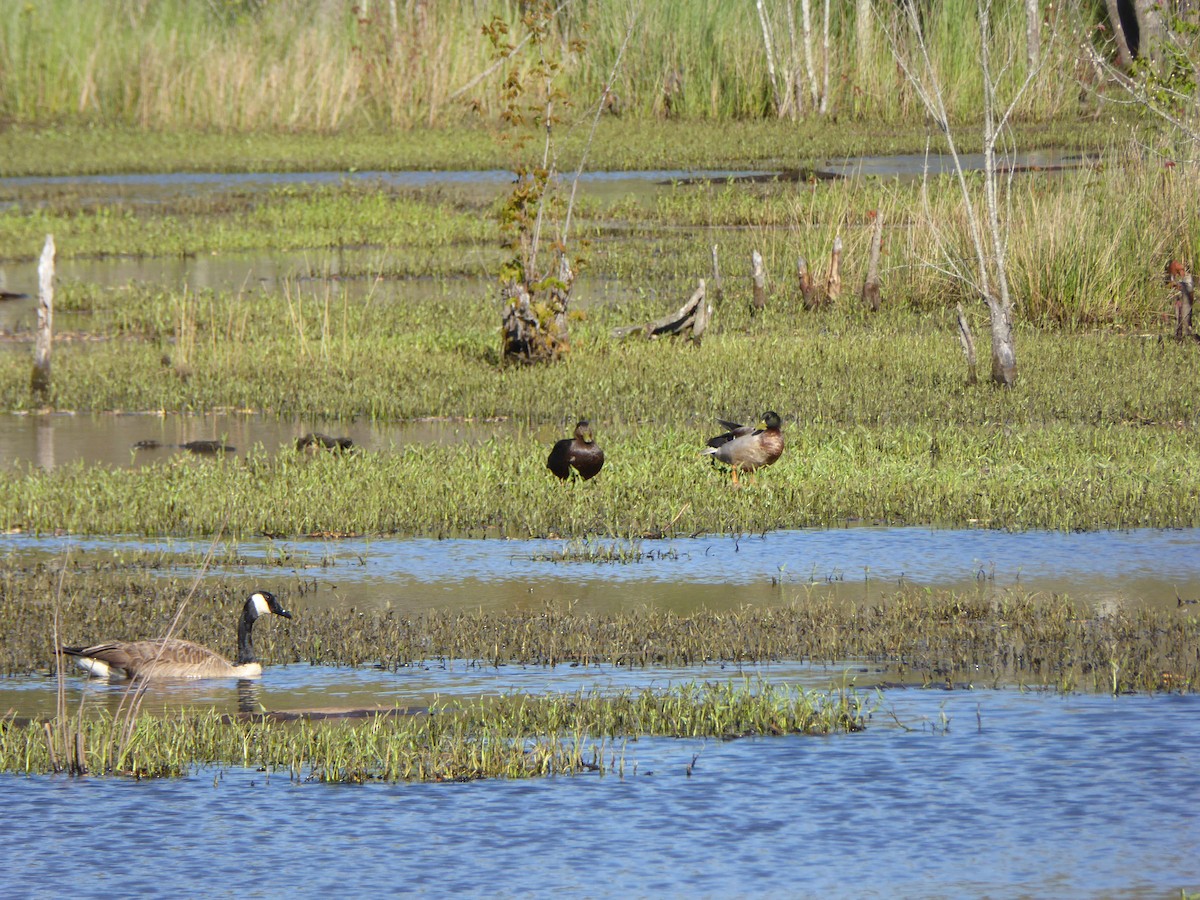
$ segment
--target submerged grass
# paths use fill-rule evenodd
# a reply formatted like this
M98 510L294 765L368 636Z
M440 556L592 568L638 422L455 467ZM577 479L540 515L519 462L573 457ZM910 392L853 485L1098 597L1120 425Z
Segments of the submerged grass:
M298 723L285 725L263 717L228 719L213 712L137 717L122 753L116 753L113 735L119 725L104 713L75 723L87 774L144 777L182 776L198 766L236 766L286 772L291 779L355 783L378 780L462 781L486 778L516 778L595 771L624 773L624 755L615 742L647 736L735 738L754 735L821 734L862 730L867 715L863 700L855 691L806 692L759 682L687 684L664 692L649 690L608 695L590 691L548 696L509 695L486 703L441 705L422 715L381 716L365 724ZM0 772L43 775L61 770L45 739L46 724L0 721Z
M999 595L903 589L881 594L876 601L852 602L801 592L782 605L680 614L651 608L609 614L589 613L564 604L500 611L434 611L408 615L393 610L305 609L303 597L275 584L271 587L298 616L286 624L272 623L256 632L256 649L266 664L371 665L395 669L436 660L488 666L602 664L636 667L800 661L851 669L865 661L884 665L900 679L918 684L995 686L1007 684L1119 693L1129 691L1194 691L1200 688L1200 618L1193 603L1169 610L1126 608L1096 610L1059 595L1007 592ZM42 566L25 568L0 559L0 674L52 670L55 662L47 633L22 624L46 621L61 582L61 640L66 644L92 641L97 635L150 636L163 633L191 583L131 572L121 577ZM234 646L233 615L245 590L211 577L188 599L188 615L176 634L217 648Z

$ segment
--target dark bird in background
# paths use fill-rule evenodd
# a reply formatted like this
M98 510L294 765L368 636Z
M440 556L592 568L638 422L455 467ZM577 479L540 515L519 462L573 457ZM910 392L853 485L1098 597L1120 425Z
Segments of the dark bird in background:
M600 472L604 462L604 451L595 443L589 421L581 420L576 424L573 438L560 440L554 444L547 460L547 466L559 479L566 479L571 476L572 467L585 480L592 478Z
M348 437L337 437L315 432L310 432L296 439L296 449L300 451L316 452L322 450L350 450L353 446L353 441Z
M237 452L235 447L226 445L220 440L198 440L177 444L164 443L152 439L139 441L133 444L133 450L148 450L178 447L199 455L212 455Z
M781 430L781 418L773 411L768 411L763 416L762 422L757 428L723 420L718 420L728 431L708 440L705 452L731 467L733 482L737 486L739 470L750 474L758 469L775 463L780 457L784 449L784 442Z

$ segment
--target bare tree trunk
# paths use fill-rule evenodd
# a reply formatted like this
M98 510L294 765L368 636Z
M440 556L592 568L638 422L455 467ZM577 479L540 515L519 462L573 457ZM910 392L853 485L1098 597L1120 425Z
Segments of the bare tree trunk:
M974 254L975 272L967 273L956 253L945 253L944 270L971 286L975 295L983 299L989 308L992 338L992 378L998 384L1011 387L1017 376L1015 345L1012 326L1012 305L1006 271L1006 231L1001 222L996 172L996 145L1021 97L1037 73L1031 69L1016 89L1007 107L998 116L996 109L996 86L990 67L991 32L990 23L991 0L977 0L977 12L981 37L980 66L983 87L984 213L980 214L966 177L950 124L939 79L930 57L918 14L913 4L907 4L906 13L917 46L909 55L895 35L889 33L894 57L944 137L960 189L968 235ZM939 224L930 218L936 235Z
M801 20L805 59L805 63L810 89L810 106L815 109L818 107L818 90L815 69L813 43L810 0L801 0L802 22Z
M53 338L53 304L55 261L55 243L52 235L47 234L38 267L39 285L37 316L37 332L35 345L34 364L31 379L31 389L34 395L44 398L49 392L51 381L51 357Z
M1036 69L1040 65L1041 45L1041 17L1038 0L1025 0L1026 22L1026 44L1027 68L1031 70Z
M752 250L752 269L753 291L752 308L755 313L764 309L766 301L764 260L758 250Z
M1128 69L1132 64L1133 58L1120 15L1119 0L1105 0L1109 23L1113 36L1116 53L1115 65L1123 69Z
M787 88L792 104L790 109L793 120L798 119L803 111L803 101L804 95L800 59L800 45L797 35L794 6L790 0L785 5L788 26L790 47L790 63Z
M862 297L865 305L871 312L878 312L881 306L881 281L879 275L879 264L882 240L882 214L876 210L875 214L867 273L862 290Z
M1162 45L1166 27L1162 17L1162 9L1167 5L1160 0L1132 0L1133 5L1138 24L1139 39L1135 52L1137 56L1157 60L1161 55Z
M991 238L998 295L993 295L984 284L984 297L990 310L992 338L992 378L996 383L1009 388L1016 382L1016 365L1015 342L1012 327L1012 306L1007 276L1005 235L1000 223L996 173L995 150L1001 126L996 122L995 105L995 88L990 69L990 47L991 41L990 14L991 0L979 0L978 5L981 36L981 68L983 79L984 131L983 137L985 201L989 234Z
M828 106L830 71L830 0L824 0L823 11L823 84L819 107L819 113L824 116L828 111Z
M871 22L871 0L856 0L856 11L855 15L856 29L856 38L857 56L861 66L867 60L871 59L873 54L873 38Z
M773 48L769 23L763 0L756 0L756 7L762 31L769 79L771 84L775 112L777 116L783 116L783 111L776 73Z

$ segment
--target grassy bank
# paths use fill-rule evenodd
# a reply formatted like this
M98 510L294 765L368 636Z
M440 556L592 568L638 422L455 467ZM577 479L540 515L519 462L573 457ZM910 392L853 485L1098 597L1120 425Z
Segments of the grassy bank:
M264 128L235 135L186 128L152 132L108 123L58 125L11 124L0 129L0 176L69 176L167 172L274 172L510 169L515 161L510 146L499 140L496 128L469 122L456 127L417 128L398 131L361 128L330 134L274 133ZM796 122L756 119L725 122L603 119L592 138L586 123L560 129L556 140L560 170L573 172L587 148L587 168L596 170L800 167L836 157L923 152L930 131L919 118L882 127L870 121L840 121L835 128L820 119ZM1053 121L1015 123L1016 144L1023 149L1045 148L1094 149L1117 137L1142 131L1136 119L1117 109L1118 120L1068 117ZM977 128L968 125L958 137L967 149L978 143Z
M327 131L352 127L398 128L497 117L504 106L501 87L514 71L535 100L544 83L532 74L536 59L523 16L539 4L456 2L360 5L304 0L196 4L178 0L149 4L48 0L42 3L8 4L0 17L0 118L23 123L118 122L150 129ZM691 0L667 4L596 3L577 0L553 15L539 49L560 68L554 80L576 117L598 100L632 24L635 34L613 84L616 111L624 118L684 117L732 120L775 115L775 93L786 93L787 72L796 72L805 117L824 99L826 110L842 117L895 121L918 114L919 104L888 51L888 32L896 32L896 10L883 3L860 23L853 4L831 4L828 89L818 20L811 81L781 2L764 4L779 71L772 85L760 22L753 7ZM1095 37L1096 4L1069 1L1047 9L1041 42L1047 62L1019 108L1021 118L1073 117L1085 104L1074 78L1091 75L1080 47ZM979 107L978 36L973 2L954 0L924 9L924 28L952 115L973 116ZM1008 78L1019 82L1025 73L1024 14L1014 6L994 12L994 59L1011 59ZM506 23L506 42L519 48L511 61L487 74L494 56L480 29L495 17Z
M700 459L707 427L607 428L599 433L608 457L602 476L586 484L560 484L545 469L546 446L527 437L448 447L411 447L399 451L306 458L292 450L253 453L243 460L214 461L182 458L129 470L72 463L49 471L9 466L0 487L0 528L34 533L208 535L224 530L229 536L329 534L534 537L758 532L771 529L868 523L1070 530L1135 527L1194 527L1200 525L1198 458L1194 428L997 425L974 426L809 426L792 434L783 460L743 490L732 490L728 475Z

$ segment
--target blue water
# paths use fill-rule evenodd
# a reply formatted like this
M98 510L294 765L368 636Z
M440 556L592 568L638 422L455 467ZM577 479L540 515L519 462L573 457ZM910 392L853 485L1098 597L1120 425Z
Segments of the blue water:
M999 691L959 692L889 690L866 732L850 735L719 741L645 739L608 751L624 754L625 775L586 775L526 781L343 786L291 782L279 773L203 770L183 780L139 783L118 780L8 777L0 779L6 826L0 832L0 851L6 861L5 897L114 890L123 896L305 897L403 893L479 896L702 897L1169 897L1200 889L1200 816L1200 697L1097 697Z
M965 589L1010 589L1066 593L1082 602L1176 607L1178 600L1200 600L1200 529L1144 529L1082 533L863 527L782 531L737 538L719 536L639 541L625 547L642 553L641 561L632 563L556 562L547 557L587 548L580 544L558 540L349 539L345 540L241 541L235 546L251 564L230 570L232 575L272 586L302 580L309 586L300 605L378 607L412 610L427 608L498 608L549 601L569 601L607 611L635 605L660 605L679 610L804 599L816 588L854 599L871 599L902 586ZM70 556L81 563L139 549L205 553L209 542L2 535L0 553L29 558ZM606 549L619 542L601 539L591 549ZM282 566L273 563L283 555L290 561Z

